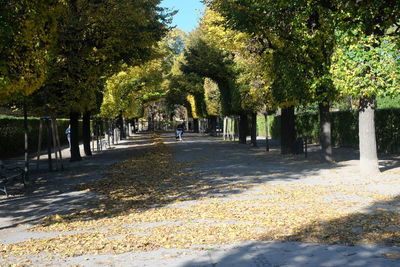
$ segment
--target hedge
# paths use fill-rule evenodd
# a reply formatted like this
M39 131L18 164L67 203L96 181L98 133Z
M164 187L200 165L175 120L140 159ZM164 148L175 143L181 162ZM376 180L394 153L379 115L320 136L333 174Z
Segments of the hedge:
M23 118L4 118L0 120L0 159L23 155L24 151L24 145ZM38 142L40 119L36 118L28 118L28 135L29 153L36 153L38 148ZM58 130L59 132L59 137L61 145L67 145L68 143L66 138L65 131L69 124L69 120L65 119L57 119ZM42 140L42 149L44 149L46 145L46 132L44 127L43 129ZM81 121L79 125L80 128L79 132L82 133L81 128L82 126ZM81 135L80 138L81 141Z
M378 152L391 153L400 153L400 109L380 109L375 112L375 120L377 143ZM358 136L358 111L340 111L331 113L332 119L332 142L334 146L343 147L351 147L358 148L359 143ZM298 137L307 136L309 142L319 143L319 114L307 113L309 114L298 114L295 119L297 135ZM280 116L268 116L270 136L274 139L280 139ZM259 135L265 135L265 130L262 130L265 125L264 117L260 116L258 120Z
M274 139L276 139L280 137L280 117L278 116L272 115L268 115L268 126L269 136L273 138ZM265 128L265 117L263 116L258 116L257 119L257 134L260 136L264 136L266 135Z
M400 153L400 109L380 109L375 112L375 119L377 142L378 151L388 153ZM351 147L358 148L358 111L341 111L331 113L332 117L332 142L334 146ZM22 155L24 151L24 143L23 122L22 118L7 118L0 118L0 159ZM319 143L319 118L318 114L309 113L296 115L296 123L297 137L307 136L309 142ZM29 152L33 153L37 152L40 119L36 118L28 118L28 132ZM269 136L274 139L280 139L280 116L269 115L268 118ZM69 124L69 120L65 119L57 119L60 141L63 146L68 144L65 134L65 130ZM265 120L264 116L259 116L257 120L257 129L258 135L265 136ZM82 127L81 121L79 125L80 129L80 134ZM43 132L42 140L46 140ZM44 147L45 143L41 146Z

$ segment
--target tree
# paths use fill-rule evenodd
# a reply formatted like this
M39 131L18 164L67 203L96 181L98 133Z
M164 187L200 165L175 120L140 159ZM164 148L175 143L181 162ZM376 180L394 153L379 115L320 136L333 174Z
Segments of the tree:
M371 37L378 38L389 35L398 35L398 23L400 15L400 2L395 0L354 1L350 0L342 1L293 1L289 2L264 0L254 1L247 0L241 1L213 0L208 2L210 6L220 12L227 20L232 28L245 31L251 34L258 34L275 45L280 44L285 51L292 44L296 44L295 49L281 58L285 60L287 56L294 55L301 56L297 62L303 65L299 70L303 71L305 82L309 90L311 97L320 100L321 128L323 137L321 141L326 159L329 159L329 136L329 132L323 130L331 128L326 123L329 118L321 113L327 114L330 96L336 96L336 90L332 90L332 83L329 72L335 37L343 37L334 34L337 30L353 35L359 39ZM367 116L366 121L362 118L365 111L373 110L375 94L364 93L360 95L362 105L368 108L360 108L360 129L364 129L362 125L366 123L370 125L370 132L373 132L373 116ZM375 162L373 169L377 170L376 149L372 151L362 148L366 144L375 144L374 134L364 135L360 132L360 139L361 159L367 158ZM303 94L308 91L298 90ZM276 62L282 64L282 59ZM370 49L365 46L366 52ZM283 72L286 68L280 68ZM396 29L389 33L392 28Z
M237 107L238 109L238 104L232 97L235 86L233 63L232 58L227 57L227 53L208 43L200 29L192 33L188 42L186 50L184 54L185 58L185 62L181 67L182 72L186 75L196 75L203 78L209 78L217 83L221 94L222 106L222 114L232 114Z
M227 50L222 49L215 45L215 42L209 40L202 28L200 28L193 32L189 40L185 54L185 64L182 65L182 70L185 75L195 75L204 78L209 78L217 84L220 93L221 105L221 115L234 115L240 114L241 118L240 123L241 127L240 136L240 142L245 143L245 138L247 134L247 123L246 119L247 115L241 108L239 87L237 85L237 71L232 53ZM216 125L211 120L211 125Z
M0 25L2 30L0 34L0 99L4 102L16 96L28 96L38 89L44 83L51 46L53 45L55 34L57 7L58 1L47 1L41 0L23 1L3 0L0 16Z
M120 115L129 118L138 118L143 116L146 107L163 98L166 97L169 81L168 76L173 66L173 62L178 54L182 52L183 41L185 37L185 33L178 29L173 29L154 47L154 58L147 62L134 66L125 66L125 70L122 71L109 78L106 83L106 89L104 93L104 100L101 109L101 114L112 119Z
M268 58L268 52L264 44L259 39L251 37L249 34L228 28L228 24L225 18L212 9L206 8L205 12L200 25L206 39L213 46L217 47L226 53L228 57L233 57L235 73L236 95L240 103L241 123L240 143L246 143L247 127L247 113L252 114L252 119L251 140L253 145L257 146L256 136L257 124L257 112L272 104L271 89L270 87L272 80L264 69L265 59Z
M399 78L398 69L399 63L398 48L394 46L399 44L399 39L400 2L392 0L372 1L339 1L335 3L338 11L337 22L337 31L338 48L334 56L335 64L332 69L335 78L335 83L342 92L357 97L359 104L359 122L360 168L361 172L371 174L379 172L379 168L376 147L376 142L374 122L374 112L376 105L376 96L391 95L399 92L398 82Z
M0 103L12 103L23 107L24 115L25 157L25 171L28 172L28 139L26 98L38 89L43 83L45 79L47 71L47 67L55 37L56 19L59 9L59 1L46 1L42 0L20 1L7 0L2 2L2 6L0 10L0 28L2 29L0 33Z
M269 73L269 78L271 82L272 95L276 103L283 108L283 112L294 112L293 105L316 101L321 102L321 141L324 159L330 161L331 157L330 134L329 111L329 102L337 96L329 76L330 56L332 52L334 39L332 35L333 29L333 12L329 2L325 1L298 1L292 2L263 0L255 1L237 1L216 0L208 1L208 5L226 18L227 26L233 29L247 33L255 40L259 41L262 45L263 49L268 51L265 58L265 71ZM283 130L291 129L292 133L283 136L287 136L288 140L282 140L282 152L286 153L292 150L295 135L292 121L285 127L286 122L282 121ZM295 114L291 114L286 118L293 119Z
M65 11L59 18L57 33L57 50L51 65L51 72L42 91L43 98L48 98L47 105L54 113L70 114L71 126L71 161L80 160L77 123L81 112L91 112L96 106L99 87L98 81L115 73L123 64L138 65L154 57L154 45L167 31L166 23L170 14L158 7L160 1L156 0L146 1L136 1L126 0L118 1L70 0L65 2ZM91 116L85 115L86 120Z
M171 112L176 113L175 110L180 107L185 107L188 115L193 118L193 128L194 132L199 132L199 123L198 119L206 116L207 112L206 107L206 101L204 97L203 78L194 73L187 74L185 75L180 68L185 64L185 58L182 50L180 54L175 56L170 73L167 75L165 84L167 92L166 96L166 100Z
M331 67L335 83L344 95L349 95L358 100L359 106L359 124L360 166L362 171L369 174L377 173L379 170L376 147L376 142L374 120L374 111L376 108L376 97L387 96L393 96L400 93L400 53L396 43L398 39L391 37L379 37L372 35L364 37L354 38L345 35L341 35L341 42L334 55L334 60L335 64Z
M221 97L220 92L218 86L213 80L209 78L205 78L204 81L204 94L206 106L207 114L210 116L220 116L221 114L222 109L221 104Z

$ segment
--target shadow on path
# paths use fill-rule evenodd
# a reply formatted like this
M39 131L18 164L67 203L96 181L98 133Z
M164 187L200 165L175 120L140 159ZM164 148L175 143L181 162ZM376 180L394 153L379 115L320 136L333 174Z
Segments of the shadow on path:
M31 196L15 199L6 199L0 200L0 227L7 228L22 222L31 222L49 214L60 213L68 213L78 210L86 211L93 207L98 207L102 202L95 204L96 194L73 191L76 185L99 180L111 164L129 159L145 166L143 172L139 171L132 166L130 162L122 163L120 170L116 177L109 180L102 186L108 198L107 207L103 212L87 213L84 220L112 217L134 210L144 210L157 207L162 207L179 200L196 200L205 197L218 197L239 194L258 184L269 183L295 183L309 176L314 176L322 170L329 170L342 167L342 162L334 164L321 163L311 159L305 159L301 156L282 156L274 145L271 152L265 152L263 148L250 148L246 145L241 145L231 142L223 142L213 137L186 134L184 142L176 142L172 134L163 134L163 142L173 148L174 162L169 162L168 156L155 158L150 162L142 162L145 154L151 146L150 135L138 135L133 139L119 145L114 149L104 151L80 162L74 163L66 163L66 170L62 172L47 173L42 170L31 174L35 184L35 189ZM129 178L120 183L113 183L112 180L122 176ZM77 213L72 220L83 220L82 214ZM150 171L148 176L142 176L146 171ZM89 202L92 206L84 205ZM92 189L90 184L87 188Z
M227 247L209 251L199 260L187 262L181 266L271 266L383 266L400 266L400 260L400 206L400 195L390 200L377 202L367 208L362 212L353 214L334 220L317 222L298 230L297 234L275 241L273 236L263 236L258 242L244 242Z
M17 195L7 198L1 195L0 202L0 230L12 228L23 223L35 223L39 219L48 215L57 213L64 214L80 209L91 208L88 204L99 199L99 196L90 192L76 191L76 186L80 184L100 179L111 164L130 158L139 152L138 151L152 146L152 140L150 135L138 135L131 140L121 142L117 145L113 145L112 149L95 152L93 156L88 157L84 157L82 161L69 163L68 159L63 159L64 170L49 172L47 168L47 159L41 158L40 169L36 169L36 161L31 161L31 170L29 174L29 189L25 196ZM10 188L11 192L20 193L18 186ZM17 164L23 164L23 160L14 158L13 162Z

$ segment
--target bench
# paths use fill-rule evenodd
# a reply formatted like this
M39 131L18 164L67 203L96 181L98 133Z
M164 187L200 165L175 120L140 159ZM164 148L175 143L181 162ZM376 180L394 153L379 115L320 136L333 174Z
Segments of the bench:
M8 198L8 192L7 187L14 184L19 183L23 183L24 187L24 190L26 190L26 176L25 171L21 168L19 167L7 168L3 165L1 161L0 162L0 191L3 192Z

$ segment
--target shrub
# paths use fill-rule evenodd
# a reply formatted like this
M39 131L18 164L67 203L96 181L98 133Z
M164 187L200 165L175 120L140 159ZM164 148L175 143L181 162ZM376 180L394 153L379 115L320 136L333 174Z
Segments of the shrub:
M375 112L375 121L377 144L378 151L388 153L400 153L400 109L380 109ZM359 144L358 133L358 111L340 111L331 113L332 119L332 143L334 146L345 147L351 147L358 148ZM295 119L297 135L298 137L306 136L310 142L319 143L319 114L311 113L306 114L298 114ZM280 139L280 116L277 116L271 120L271 133L273 139Z
M375 120L377 141L378 151L382 152L391 153L400 153L400 109L383 109L376 112Z
M15 118L4 118L0 119L0 159L3 159L20 155L24 154L24 133L23 118L13 117ZM38 148L38 142L40 119L38 118L28 118L28 135L29 153L36 153ZM66 138L65 131L69 124L69 120L65 119L57 119L57 123L60 141L61 145L67 145L68 143ZM46 145L47 136L45 127L43 127L42 136L42 150ZM80 124L80 130L81 128L81 122Z
M279 135L280 129L280 125L277 129L276 127L277 123L280 123L280 118L274 115L268 115L268 135L274 139L275 139L280 136ZM257 135L261 136L265 136L265 117L263 116L258 116L257 119Z

